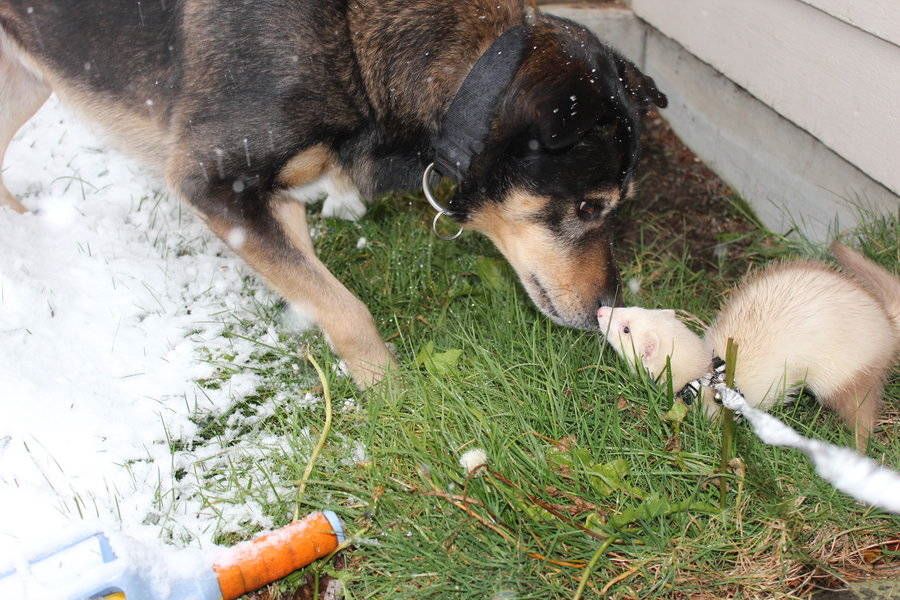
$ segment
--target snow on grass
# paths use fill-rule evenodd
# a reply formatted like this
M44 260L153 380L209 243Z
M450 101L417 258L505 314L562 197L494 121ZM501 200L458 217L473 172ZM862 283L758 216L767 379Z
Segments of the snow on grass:
M257 462L262 454L287 451L284 442L253 428L239 441L222 442L224 434L184 445L198 433L198 415L221 414L255 390L259 381L250 369L224 372L215 362L250 363L259 346L240 337L275 333L240 331L241 336L223 335L229 321L255 304L272 304L272 296L248 276L248 270L186 208L164 191L162 180L106 146L53 98L20 132L6 156L4 177L7 185L33 213L23 216L0 208L0 507L0 560L23 540L47 538L72 522L88 518L128 531L176 538L180 543L208 545L216 533L248 523L266 526L267 520L253 501L229 506L227 493L214 504L203 497L206 473L225 462ZM212 380L217 384L200 387L195 382Z

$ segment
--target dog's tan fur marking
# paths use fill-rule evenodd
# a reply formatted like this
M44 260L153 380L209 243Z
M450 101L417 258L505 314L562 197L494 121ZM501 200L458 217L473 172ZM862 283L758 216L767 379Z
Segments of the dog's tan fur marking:
M524 192L512 192L504 202L488 204L474 212L466 225L490 238L517 270L521 266L543 260L551 243L544 227L535 220L539 212L545 207L549 200ZM532 248L523 247L526 240Z
M332 152L324 146L318 144L303 150L291 158L280 171L278 177L278 182L285 187L297 187L308 184L318 179L334 164L335 158Z
M604 267L607 262L608 245L594 244L583 250L574 247L570 241L555 235L537 218L550 199L536 196L527 192L519 190L510 193L503 202L487 204L474 213L466 226L482 233L491 239L517 272L533 300L540 306L549 300L557 313L567 317L588 311L591 319L596 308L597 297L606 284L607 274ZM535 276L549 298L544 298L531 280Z
M289 248L279 249L270 247L248 231L243 238L243 243L234 248L266 281L289 301L305 312L310 313L336 351L346 362L357 385L364 388L376 383L395 361L379 335L373 319L365 305L335 278L315 254L307 226L305 206L291 199L283 193L274 198L272 213L283 233ZM233 239L232 230L235 225L224 220L210 219L208 224L218 236L225 240Z
M9 144L19 129L36 112L49 96L50 89L27 64L21 61L24 56L0 28L0 207L5 206L19 213L25 213L26 209L5 186L2 179L2 168L5 154Z
M633 179L628 182L627 186L625 198L628 199L632 199L636 195L637 187L636 183Z
M608 188L610 189L600 190L587 194L586 200L594 202L602 206L600 215L601 219L607 216L618 206L622 199L622 195L619 188Z
M142 163L161 173L173 146L172 138L165 123L155 114L159 109L154 106L147 106L146 114L140 114L131 109L124 103L105 100L101 95L80 89L78 85L73 85L70 80L57 76L49 71L45 71L45 77L50 83L55 93L66 103L91 122L99 125L101 131L113 146L131 156L140 159Z
M618 188L611 188L604 190L599 190L588 194L586 198L588 200L608 203L614 206L620 202L622 196Z
M172 145L167 121L159 99L146 98L140 109L133 109L126 103L116 99L108 99L68 77L61 75L34 55L24 51L0 29L0 69L8 63L16 67L13 78L7 79L0 70L0 106L11 115L26 115L17 128L30 118L50 95L51 90L65 103L92 123L96 124L114 146L161 172ZM6 85L18 87L10 103L5 103L3 93ZM14 120L0 116L0 130L5 122ZM4 131L0 131L0 146L3 146L3 135Z

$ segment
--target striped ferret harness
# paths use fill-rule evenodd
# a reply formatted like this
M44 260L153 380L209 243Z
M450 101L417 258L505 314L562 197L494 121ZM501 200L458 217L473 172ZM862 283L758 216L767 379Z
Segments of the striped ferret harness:
M711 364L711 370L702 376L687 383L676 395L683 400L685 404L690 405L699 397L702 387L709 387L715 390L714 399L718 404L722 404L722 399L717 387L721 385L725 386L725 379L726 363L718 356L713 356Z

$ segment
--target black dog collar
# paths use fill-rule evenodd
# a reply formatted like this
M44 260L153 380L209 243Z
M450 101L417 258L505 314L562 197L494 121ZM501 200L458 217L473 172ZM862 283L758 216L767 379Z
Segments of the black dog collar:
M482 54L466 77L444 116L437 137L433 140L434 158L434 168L442 176L461 182L468 172L474 157L483 151L499 101L512 81L522 61L528 37L527 25L518 25L507 30Z

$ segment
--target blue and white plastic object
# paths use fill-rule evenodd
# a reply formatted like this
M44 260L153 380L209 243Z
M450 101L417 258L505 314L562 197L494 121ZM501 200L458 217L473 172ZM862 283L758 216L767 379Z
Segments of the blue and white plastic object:
M33 550L10 566L0 565L0 598L13 600L233 600L280 579L288 574L336 551L345 539L342 522L332 511L313 513L304 519L219 552L214 559L207 560L196 554L192 560L182 560L183 551L168 549L148 552L144 546L136 543L139 552L128 552L128 539L118 534L111 536L99 529L85 530L62 536L53 543ZM168 567L177 562L177 569Z

